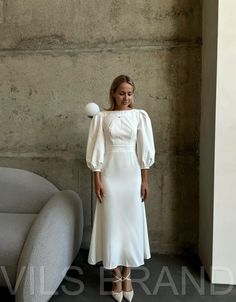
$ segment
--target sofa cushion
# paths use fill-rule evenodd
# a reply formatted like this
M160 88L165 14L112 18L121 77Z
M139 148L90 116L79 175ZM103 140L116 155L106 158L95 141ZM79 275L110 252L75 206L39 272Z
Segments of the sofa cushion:
M17 265L19 257L28 233L33 222L37 216L37 214L26 214L4 213L0 213L0 260L0 267L1 265L0 274L0 286L7 286L6 278L9 278L11 285L15 284L16 278Z
M10 212L15 213L38 213L52 195L59 191L56 187L46 179L38 175L28 171L17 169L4 167L0 167L0 190L1 194L0 201L0 212L3 213L3 212L8 213Z

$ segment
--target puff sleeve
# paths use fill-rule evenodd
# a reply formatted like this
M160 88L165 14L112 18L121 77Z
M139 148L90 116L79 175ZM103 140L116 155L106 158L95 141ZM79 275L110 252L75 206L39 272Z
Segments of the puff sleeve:
M87 145L86 154L86 162L88 167L93 171L101 171L103 165L105 149L105 145L103 127L103 121L102 112L99 112L92 118L89 130Z
M139 113L139 120L137 132L137 155L138 159L141 169L149 169L152 164L154 163L155 157L155 151L153 135L151 121L148 115L145 110L140 110Z

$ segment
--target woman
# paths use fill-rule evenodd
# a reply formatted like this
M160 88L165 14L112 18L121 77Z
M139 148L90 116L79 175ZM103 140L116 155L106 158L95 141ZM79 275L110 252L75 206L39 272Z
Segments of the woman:
M112 269L113 280L112 285L112 295L116 301L121 301L123 297L128 301L132 301L133 291L130 276L132 267L137 267L144 264L144 259L150 258L150 252L144 201L148 195L148 169L154 162L155 153L151 123L149 116L144 110L134 109L134 94L135 86L132 80L126 75L121 75L114 79L110 89L110 100L111 106L109 110L100 112L93 117L89 132L86 156L87 165L94 173L95 190L98 200L96 207L88 260L91 265L101 261L105 269Z

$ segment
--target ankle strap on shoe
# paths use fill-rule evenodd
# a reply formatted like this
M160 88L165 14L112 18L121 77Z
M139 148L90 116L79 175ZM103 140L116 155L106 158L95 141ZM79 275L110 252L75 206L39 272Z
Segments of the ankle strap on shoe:
M130 277L130 273L125 277L122 276L123 281L126 280L132 280L128 277Z
M111 282L117 282L122 281L122 277L123 276L119 277L116 275L112 274L113 278L118 279Z

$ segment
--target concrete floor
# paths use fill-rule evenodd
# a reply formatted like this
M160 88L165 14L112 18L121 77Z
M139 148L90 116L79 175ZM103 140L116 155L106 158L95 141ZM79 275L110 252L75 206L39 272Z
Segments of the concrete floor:
M146 265L133 270L132 274L133 284L135 294L133 300L135 302L141 301L176 302L199 302L203 301L226 302L236 301L236 286L232 287L220 285L215 286L211 285L198 260L191 257L161 255L153 254L151 259L146 261ZM81 250L71 269L61 284L56 295L51 298L50 302L69 302L78 301L82 302L95 301L114 301L109 293L110 289L110 283L108 279L111 277L110 271L104 271L102 266L90 266L87 262L87 250ZM0 289L0 300L5 302L14 301L14 297L10 297L6 289Z

